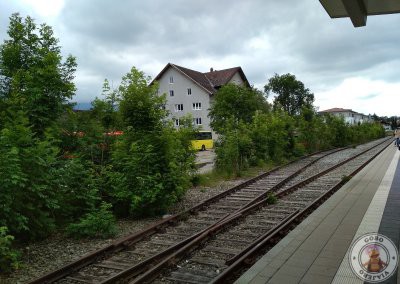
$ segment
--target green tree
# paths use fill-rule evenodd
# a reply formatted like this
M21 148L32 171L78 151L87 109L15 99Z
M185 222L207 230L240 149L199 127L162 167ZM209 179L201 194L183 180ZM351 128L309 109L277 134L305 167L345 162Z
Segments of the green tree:
M119 99L119 93L117 89L112 89L107 79L105 79L103 85L102 95L103 99L96 98L92 103L92 108L90 113L90 117L101 123L107 133L108 132L113 131L121 127L121 122L119 121L119 117L116 109L117 103Z
M189 175L190 170L193 166L193 153L188 139L191 135L180 130L176 131L171 122L167 122L167 113L162 107L165 103L165 96L157 96L158 85L149 85L151 79L136 68L132 68L128 74L124 76L119 90L120 96L119 109L123 125L124 135L118 138L113 148L112 167L108 172L108 181L109 189L106 193L115 210L119 214L150 215L165 212L169 206L181 198L190 182Z
M52 145L51 138L39 140L33 133L28 123L27 119L21 111L12 115L5 123L3 127L0 131L0 178L1 182L0 199L2 204L0 207L0 226L7 226L11 233L16 236L25 237L34 237L46 235L55 226L53 214L59 207L57 199L57 190L54 189L56 183L51 173L51 169L55 165L58 149Z
M211 122L211 126L215 132L221 133L229 120L233 119L235 123L242 121L245 123L250 123L256 111L268 112L269 106L263 94L258 90L234 84L227 84L220 89L215 96L215 98L210 110L209 115Z
M303 108L300 115L298 121L299 139L304 146L305 150L309 153L313 152L317 150L319 146L320 133L318 131L320 130L317 126L318 123L316 113L313 109L304 107Z
M336 147L342 147L347 145L351 143L351 135L349 125L347 125L342 117L341 118L334 116L330 115L326 115L325 117L325 121L327 125L327 126L331 133L327 138L331 140L330 145Z
M269 79L268 84L266 84L264 88L266 93L268 94L272 93L277 94L274 101L274 107L277 108L282 107L290 116L298 115L301 111L303 107L311 108L314 101L314 95L307 87L306 89L304 85L301 81L297 80L295 76L291 74L287 74L281 75L276 74L271 78Z
M59 225L63 225L68 222L91 210L99 200L97 185L97 177L90 162L78 160L61 159L62 152L59 146L70 145L61 139L60 132L67 132L66 136L73 135L75 130L68 131L65 127L70 128L76 121L69 121L72 111L66 100L72 97L75 88L72 80L76 65L74 57L70 56L62 63L61 51L50 27L44 24L38 28L30 16L23 20L17 13L10 16L9 37L0 47L0 201L0 226L6 226L18 240L42 237L46 235ZM67 122L64 126L61 122Z
M149 85L150 81L150 77L146 76L144 72L140 71L133 67L129 73L124 76L118 90L120 94L119 109L124 125L135 132L135 135L141 135L144 133L151 131L157 131L161 130L163 126L163 122L167 117L167 111L161 106L164 106L166 102L165 96L158 96L157 93L158 85L156 84Z
M33 131L38 135L43 135L46 128L53 124L63 111L65 102L73 96L75 89L73 81L76 65L75 57L69 56L62 62L61 49L50 25L42 24L38 28L33 19L28 16L24 19L16 13L11 16L8 31L9 38L0 47L0 113L7 109L17 111L22 110L27 114Z
M216 166L218 170L226 172L229 175L240 176L243 170L248 169L253 147L248 125L241 121L237 124L232 118L227 121L222 135L220 135L215 147L217 157L216 160Z

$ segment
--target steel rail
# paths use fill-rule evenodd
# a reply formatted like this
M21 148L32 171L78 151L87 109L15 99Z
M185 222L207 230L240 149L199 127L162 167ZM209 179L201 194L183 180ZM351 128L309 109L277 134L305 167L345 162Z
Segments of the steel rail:
M221 283L225 283L229 282L228 280L240 270L244 267L248 267L255 262L256 256L260 255L262 250L264 252L265 247L273 245L283 238L282 236L287 234L284 232L290 230L295 226L299 224L306 217L322 204L327 199L332 195L346 183L350 180L342 180L333 186L325 193L301 211L297 213L291 218L283 220L280 225L274 228L263 237L258 239L248 247L243 252L227 261L228 267L210 282L214 284ZM385 147L353 171L348 177L353 177L388 147L391 143Z
M105 247L85 255L79 259L29 282L29 284L51 283L61 279L103 258L105 258L109 255L116 252L121 251L141 240L173 224L186 219L190 215L195 213L201 209L227 196L276 172L290 165L313 156L325 152L323 151L319 151L291 161L283 165L279 166L248 180L238 185L228 189L180 213L176 214L149 226L145 229L137 233L121 238L109 245ZM327 150L328 153L307 164L303 168L286 178L288 180L299 174L303 169L323 158L334 153L348 149L349 147ZM169 251L173 251L187 243L203 232L203 230L198 233L175 245L166 251L161 252L161 254L167 255ZM145 263L150 263L152 258L144 260ZM228 216L225 216L215 223L221 222L221 221ZM248 202L250 203L244 205L244 207L249 205L252 201ZM155 260L159 256L154 256ZM144 263L139 265L140 266L144 265Z
M183 220L205 207L253 183L270 175L279 170L292 164L323 152L319 151L314 153L292 161L284 165L276 167L269 171L242 183L204 201L185 211L157 222L151 225L146 229L135 234L122 238L111 244L103 248L86 255L76 261L62 267L28 283L50 283L61 279L87 266L116 252L122 251L127 248L146 237L150 236L166 227ZM155 262L159 262L164 258L193 240L211 227L223 222L230 214L224 216L213 224L191 236L175 244L158 254L150 257L126 270L116 275L122 279L122 278L129 274L133 275L141 273L149 266L154 265ZM274 191L296 176L308 167L324 157L349 148L345 147L326 151L328 153L312 161L262 194L263 197L269 192ZM260 200L260 196L258 196L231 214L231 215L250 206ZM100 283L112 283L114 278L112 277Z
M173 265L183 258L186 255L194 250L208 239L219 231L225 228L225 226L230 225L237 220L248 214L252 211L264 205L268 202L268 198L264 196L264 198L237 212L232 213L229 217L205 231L200 235L174 253L146 272L130 282L131 283L147 283L150 281L155 279L165 268ZM282 197L305 185L347 163L352 160L381 145L388 141L386 140L338 164L333 166L328 169L294 185L281 192L278 197ZM367 161L369 162L377 155L387 147L386 145L382 150L372 158ZM265 235L267 235L274 233L271 231ZM125 277L129 277L129 275L125 275ZM118 281L122 279L114 279ZM278 225L279 228L282 225Z
M141 273L148 267L154 266L154 262L160 262L160 259L164 258L176 251L185 245L209 230L220 223L224 223L229 220L239 212L257 202L259 200L258 196L251 201L246 204L232 213L225 216L213 224L210 225L199 232L189 237L183 241L177 244L170 247L158 254L150 257L141 262L130 267L120 272L105 280L100 282L102 284L114 283L128 277L133 277ZM306 168L327 156L343 150L348 149L348 147L344 148L337 149L318 158L310 162L306 165L265 192L267 193L275 190L282 186L286 183L291 179L306 169ZM265 196L264 192L262 195Z

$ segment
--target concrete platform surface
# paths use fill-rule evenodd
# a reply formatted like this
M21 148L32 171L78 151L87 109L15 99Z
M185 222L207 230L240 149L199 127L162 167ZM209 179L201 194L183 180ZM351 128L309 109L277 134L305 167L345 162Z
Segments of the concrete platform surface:
M266 254L234 283L277 283L281 284L300 283L364 283L356 275L351 268L348 255L351 247L359 237L366 233L378 233L386 236L393 241L394 245L399 249L400 221L400 166L399 162L400 152L396 147L389 147L385 150L299 225ZM400 283L400 274L397 269L392 276L383 283Z

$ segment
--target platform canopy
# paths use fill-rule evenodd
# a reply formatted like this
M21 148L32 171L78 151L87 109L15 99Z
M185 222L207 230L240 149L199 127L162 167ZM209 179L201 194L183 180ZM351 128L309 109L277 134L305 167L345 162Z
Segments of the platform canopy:
M320 0L320 2L325 9L328 14L331 18L335 18L350 17L351 20L354 26L357 27L366 26L367 16L372 15L380 15L385 14L400 13L400 0Z

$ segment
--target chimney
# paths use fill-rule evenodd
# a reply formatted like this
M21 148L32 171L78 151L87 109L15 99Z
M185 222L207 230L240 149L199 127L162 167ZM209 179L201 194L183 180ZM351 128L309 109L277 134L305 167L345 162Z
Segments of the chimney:
M214 71L212 66L210 69L210 72L213 72Z

